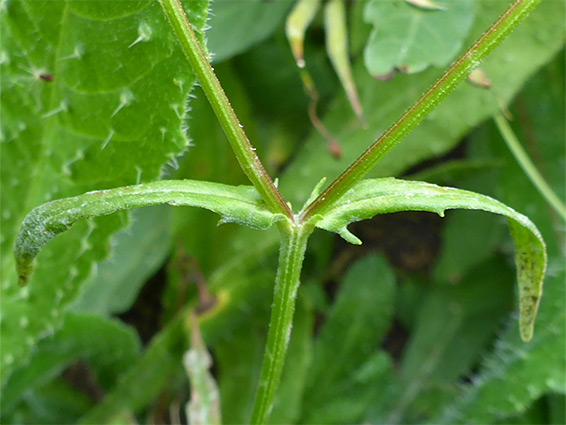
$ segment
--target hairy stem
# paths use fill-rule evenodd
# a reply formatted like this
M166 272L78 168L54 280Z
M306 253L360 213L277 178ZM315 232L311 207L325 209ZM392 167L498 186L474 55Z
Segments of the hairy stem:
M522 169L542 196L555 211L559 214L562 219L566 221L566 207L557 195L551 188L537 169L521 145L508 122L502 114L498 114L494 119L502 137L510 150Z
M306 220L318 214L322 214L370 170L374 167L376 163L413 130L447 95L451 93L488 54L495 49L508 34L539 4L541 0L516 0L495 22L422 96L374 143L301 213L300 220Z
M282 213L292 220L294 215L267 174L248 139L234 112L195 35L179 0L159 0L184 53L188 60L220 123L244 172L257 190L272 212Z
M280 244L279 262L274 294L268 338L263 360L262 368L258 388L255 397L251 421L252 424L265 424L269 417L280 380L291 332L296 297L300 281L300 274L308 238L313 229L309 226L292 227L286 232L282 232L282 238Z

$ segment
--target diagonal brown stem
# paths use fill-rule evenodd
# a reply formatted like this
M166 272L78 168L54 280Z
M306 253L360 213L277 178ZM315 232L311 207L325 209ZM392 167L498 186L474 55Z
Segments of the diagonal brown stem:
M325 212L357 182L374 167L377 162L382 158L398 143L403 139L449 94L455 89L484 58L488 56L515 27L539 4L541 0L516 0L460 58L379 138L300 214L299 221L306 221L315 216Z

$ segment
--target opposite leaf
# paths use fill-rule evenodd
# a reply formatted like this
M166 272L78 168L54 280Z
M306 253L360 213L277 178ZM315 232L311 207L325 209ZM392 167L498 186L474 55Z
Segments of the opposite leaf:
M221 215L221 223L236 222L253 228L264 229L269 227L284 216L269 212L253 187L231 186L214 183L185 180L183 181L162 181L139 185L108 190L91 192L75 197L54 201L40 206L31 211L24 220L20 231L16 239L14 250L20 284L25 284L32 273L33 261L43 246L57 235L68 230L77 220L111 214L120 210L159 204L167 204L177 206L195 206L213 211Z
M375 215L403 211L425 211L434 212L443 216L446 209L461 209L482 210L506 216L515 247L515 257L520 295L520 331L523 341L529 341L532 337L534 321L542 291L542 284L546 267L546 246L536 226L526 217L492 198L459 189L447 188L421 182L403 181L391 178L362 181L344 195L324 217L318 217L317 227L340 234L346 240L355 244L361 244L360 240L348 231L346 227L349 223L371 218Z

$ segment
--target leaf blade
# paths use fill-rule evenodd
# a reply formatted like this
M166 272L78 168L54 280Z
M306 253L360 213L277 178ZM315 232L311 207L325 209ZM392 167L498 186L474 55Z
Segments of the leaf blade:
M162 181L102 191L94 191L75 197L50 202L34 209L25 218L15 243L14 251L20 284L25 284L32 272L33 260L44 245L56 236L67 230L78 220L112 214L120 210L159 204L167 204L177 206L195 206L208 209L221 215L221 223L234 222L247 225L253 228L266 229L284 216L272 213L266 208L253 187L240 186L236 187L214 183L185 180L183 181Z
M515 258L520 296L520 331L523 341L529 341L532 337L535 317L542 292L542 285L547 263L545 244L537 228L528 218L499 202L491 198L470 192L452 188L445 188L427 183L403 181L391 178L368 180L359 183L342 197L334 206L331 212L327 213L316 222L317 227L340 234L346 240L355 244L361 243L358 238L351 234L346 227L349 223L369 218L379 214L410 210L434 212L442 216L447 209L464 209L481 210L505 216L515 245Z

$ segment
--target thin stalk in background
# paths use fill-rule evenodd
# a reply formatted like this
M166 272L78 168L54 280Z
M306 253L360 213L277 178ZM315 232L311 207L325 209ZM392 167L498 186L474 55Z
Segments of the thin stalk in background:
M326 211L357 182L374 167L377 162L382 158L398 143L403 139L449 94L465 79L472 70L476 68L527 15L539 4L541 0L518 0L512 3L509 7L488 29L425 93L379 138L301 213L299 220L305 221L318 214L322 214Z
M551 188L537 169L533 163L517 138L507 120L501 113L493 117L502 137L510 150L522 169L538 191L548 203L560 216L566 222L566 207L560 199Z
M308 238L314 228L308 225L292 226L289 232L283 232L280 244L279 262L274 293L268 337L262 365L261 373L252 411L251 424L265 424L268 420L279 384L291 333L297 291L300 284L300 275Z
M280 212L287 216L290 220L294 220L292 212L267 174L248 139L231 106L193 31L179 0L159 0L184 53L187 58L221 125L243 170L272 212Z

